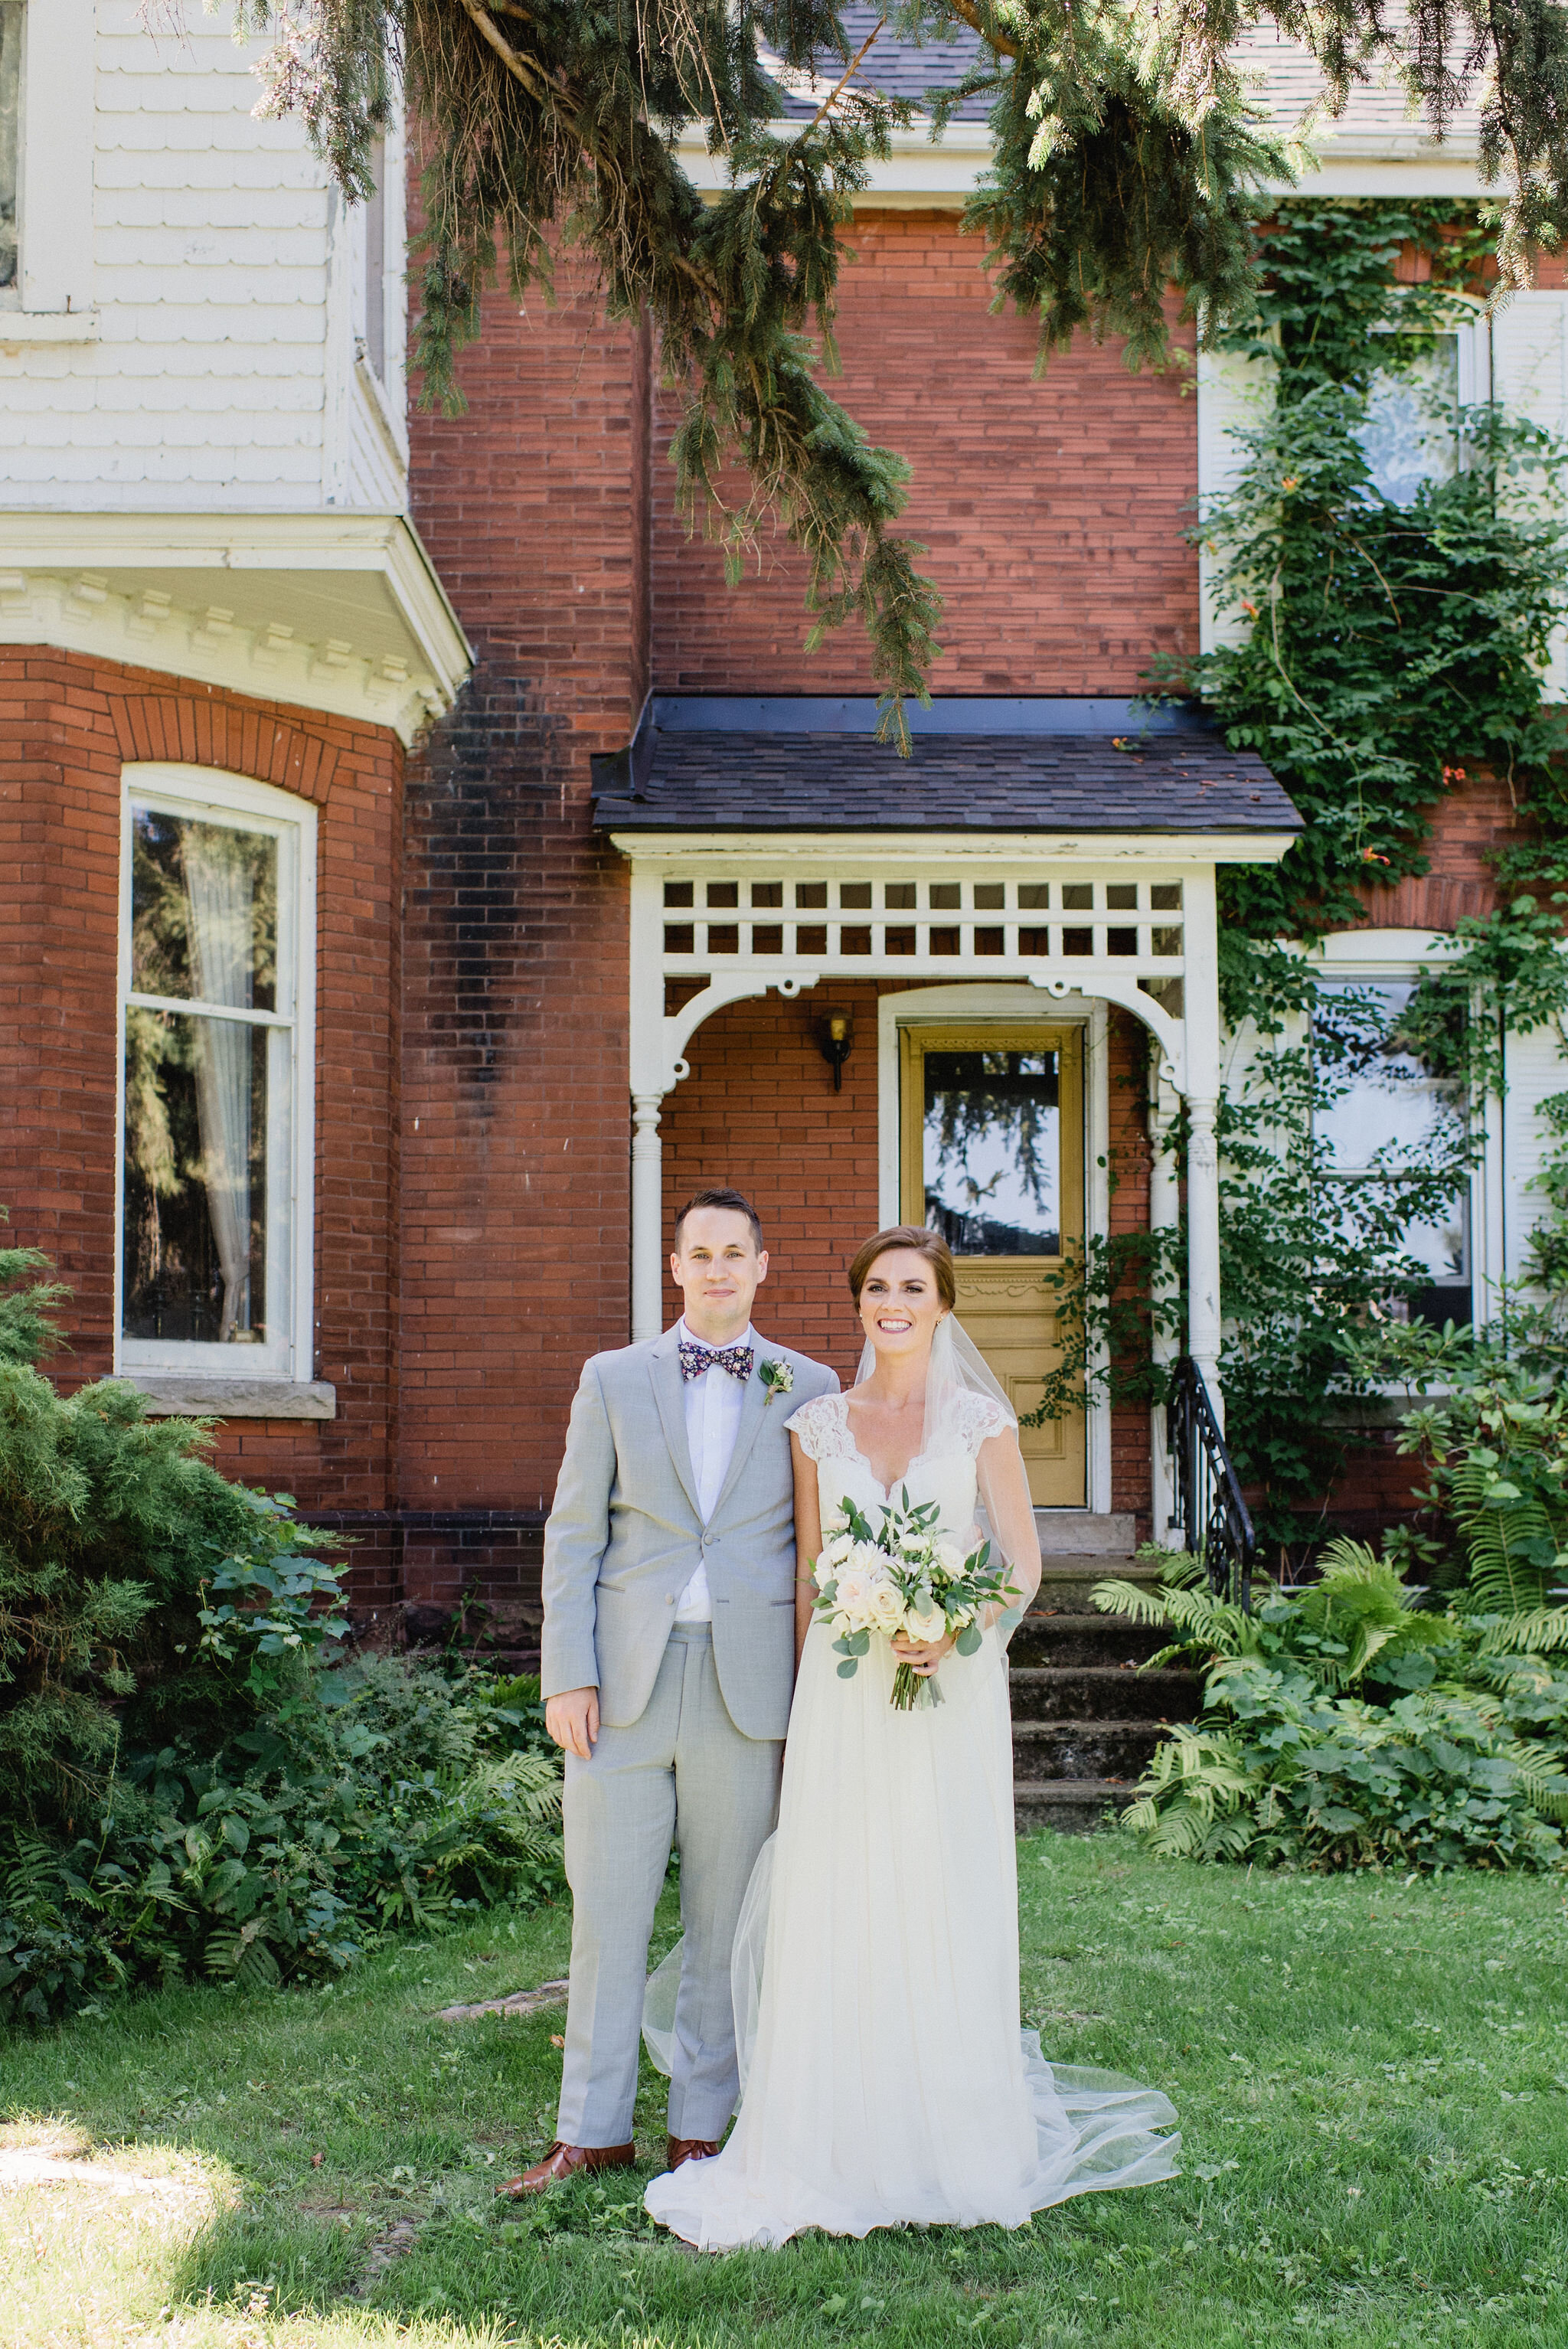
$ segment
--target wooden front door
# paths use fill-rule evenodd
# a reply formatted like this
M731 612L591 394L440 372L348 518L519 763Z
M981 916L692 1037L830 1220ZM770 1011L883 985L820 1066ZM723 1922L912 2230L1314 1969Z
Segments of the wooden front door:
M1045 1378L1062 1362L1055 1276L1082 1259L1084 1165L1082 1029L978 1023L902 1028L901 1037L901 1197L903 1221L942 1231L955 1257L959 1317L1023 1419L1040 1405ZM1081 1508L1087 1504L1085 1414L1078 1409L1021 1432L1022 1447L1036 1506Z

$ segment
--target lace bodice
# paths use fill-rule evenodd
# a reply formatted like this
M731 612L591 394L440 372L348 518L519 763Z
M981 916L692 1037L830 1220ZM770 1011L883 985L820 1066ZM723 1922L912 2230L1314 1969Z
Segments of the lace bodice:
M975 1521L976 1457L981 1444L1008 1424L999 1406L986 1396L965 1390L954 1398L934 1447L921 1450L897 1482L899 1491L907 1489L912 1505L939 1504L941 1528L958 1537L965 1536ZM820 1511L825 1530L849 1496L863 1513L878 1508L892 1496L853 1439L847 1397L841 1393L820 1396L801 1407L788 1422L808 1456L817 1464Z
M808 1456L817 1461L847 1457L865 1458L855 1443L851 1427L848 1396L841 1392L820 1395L800 1407L786 1423L798 1435ZM1004 1431L1007 1423L999 1406L987 1397L966 1390L955 1396L940 1448L943 1453L961 1451L973 1461L984 1441ZM911 1470L939 1454L923 1450L910 1464Z

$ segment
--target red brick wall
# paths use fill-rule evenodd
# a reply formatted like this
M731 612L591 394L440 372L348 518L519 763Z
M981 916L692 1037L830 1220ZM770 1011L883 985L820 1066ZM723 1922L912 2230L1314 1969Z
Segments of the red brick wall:
M50 1366L67 1388L110 1371L113 1355L118 904L121 762L162 759L221 769L296 792L318 808L315 1290L318 1322L316 1375L337 1385L338 1416L334 1422L231 1422L222 1432L216 1459L224 1473L292 1490L307 1507L377 1508L389 1494L394 1442L396 979L402 750L392 733L53 649L0 647L0 1199L11 1208L11 1237L48 1250L75 1293L66 1319L73 1350Z
M1495 907L1497 897L1491 858L1502 849L1520 844L1521 823L1506 782L1482 770L1470 771L1429 812L1432 828L1427 849L1430 870L1385 889L1372 885L1364 893L1368 926L1375 927L1406 927L1451 931L1464 916L1484 916Z
M810 1030L817 1008L808 997L792 1003L770 996L731 1006L703 1023L686 1049L692 1074L665 1100L662 1124L666 1231L684 1200L698 1186L732 1184L753 1200L763 1220L771 1262L755 1318L764 1334L830 1363L847 1385L854 1375L862 1341L844 1278L859 1242L878 1227L877 1003L886 986L838 980L830 992L853 1013L856 1037L839 1094ZM1144 1061L1138 1023L1128 1013L1111 1011L1109 1060L1112 1232L1147 1228L1149 1153L1146 1135ZM1112 1414L1112 1508L1139 1514L1146 1533L1150 1507L1148 1410L1129 1406ZM679 1312L679 1298L665 1272L665 1322Z
M839 335L844 374L829 387L872 437L905 455L914 469L903 531L930 549L923 563L947 601L934 689L944 694L1124 693L1135 690L1153 652L1196 650L1198 609L1196 559L1181 535L1196 485L1196 408L1188 374L1130 374L1116 342L1099 349L1083 340L1035 381L1036 330L1026 319L990 315L981 240L962 236L952 213L872 212L858 218L841 285ZM809 658L803 649L802 561L780 536L765 535L740 586L727 589L717 548L686 540L665 455L678 410L667 394L658 407L654 531L654 676L659 690L814 692L873 689L861 627L848 625Z
M862 1340L845 1282L846 1268L861 1241L878 1228L877 984L834 980L831 998L854 1016L854 1040L838 1094L810 1030L818 1008L808 996L790 1003L773 995L728 1007L698 1027L686 1050L692 1072L665 1102L662 1124L666 1232L685 1198L700 1186L731 1184L753 1200L764 1223L771 1265L756 1309L757 1327L769 1337L832 1365L846 1385L852 1381ZM665 1271L665 1323L676 1317L680 1299Z
M484 340L459 365L469 407L460 418L414 415L412 486L418 524L479 657L474 681L409 770L404 1012L401 1501L411 1509L541 1510L552 1493L570 1399L587 1353L627 1341L629 1308L626 888L622 861L589 831L590 755L629 740L647 687L647 336L608 326L563 272L558 307L490 301ZM433 1533L421 1562L409 1551L409 1590L446 1590L459 1569L452 1545Z

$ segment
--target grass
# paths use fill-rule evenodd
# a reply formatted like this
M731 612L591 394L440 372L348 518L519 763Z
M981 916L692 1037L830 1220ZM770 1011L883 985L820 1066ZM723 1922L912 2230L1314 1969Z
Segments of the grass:
M1261 2349L1330 2338L1338 2349L1538 2349L1568 2340L1568 2014L1563 1993L1565 1891L1562 1879L1325 1879L1148 1862L1114 1836L1081 1841L1041 1836L1020 1844L1025 2010L1060 2060L1101 2064L1165 2085L1182 2114L1186 2171L1173 2185L1074 2201L1023 2230L882 2234L861 2245L809 2238L779 2252L704 2259L652 2231L640 2212L641 2174L573 2185L524 2209L495 2203L493 2186L552 2136L562 2014L443 2024L435 2008L531 1986L563 1971L570 1920L553 1909L388 1949L330 1991L250 1994L215 1986L148 1996L0 2049L0 2147L56 2147L164 2180L160 2192L113 2196L84 2185L41 2185L5 2195L0 2230L0 2342L5 2349L308 2349L399 2343L606 2349L798 2349L798 2344L980 2343L1004 2349ZM662 2145L661 2083L645 2075L638 2143Z

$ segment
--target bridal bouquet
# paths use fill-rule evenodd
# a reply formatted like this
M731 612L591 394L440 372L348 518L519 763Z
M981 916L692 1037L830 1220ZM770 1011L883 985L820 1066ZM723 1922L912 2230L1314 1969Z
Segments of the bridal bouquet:
M1017 1595L1007 1582L1006 1565L991 1567L988 1541L971 1553L937 1530L938 1504L912 1506L905 1487L897 1505L882 1504L882 1525L875 1532L865 1516L847 1498L834 1516L812 1573L818 1588L814 1617L831 1625L840 1678L853 1677L874 1633L933 1644L953 1632L958 1654L972 1655L981 1644L978 1613L987 1603L1006 1603ZM935 1677L922 1677L908 1663L900 1663L894 1676L891 1703L902 1711L944 1702Z

